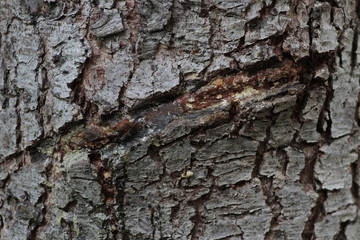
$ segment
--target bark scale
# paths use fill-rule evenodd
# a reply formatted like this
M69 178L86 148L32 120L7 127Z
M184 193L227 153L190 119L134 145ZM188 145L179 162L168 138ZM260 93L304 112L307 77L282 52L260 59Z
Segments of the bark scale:
M313 1L279 0L252 1L248 0L79 0L75 1L59 0L7 0L0 3L0 239L245 239L337 239L358 240L360 235L359 194L360 175L359 152L359 85L360 73L358 39L360 8L356 0Z

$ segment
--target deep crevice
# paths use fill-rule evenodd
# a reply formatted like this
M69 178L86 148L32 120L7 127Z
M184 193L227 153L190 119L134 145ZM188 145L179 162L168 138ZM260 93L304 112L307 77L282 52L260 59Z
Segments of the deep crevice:
M262 187L264 194L266 197L266 203L269 207L271 210L273 216L270 223L270 227L265 235L265 240L270 240L273 234L274 234L279 223L278 222L279 218L281 215L282 205L280 204L280 200L275 194L273 187L273 179L271 178L265 177L261 177L260 179Z
M122 161L120 165L115 169L112 171L117 174L113 177L113 180L116 191L114 197L116 199L116 203L118 207L116 213L117 219L120 221L119 232L122 237L123 240L130 240L131 238L130 234L126 226L125 201L126 190L125 187L127 180L127 165L126 161Z
M334 240L347 240L347 238L345 234L346 226L348 225L349 221L345 221L347 222L341 222L340 224L340 228L338 233L334 236Z
M317 160L320 155L320 151L319 150L320 146L316 145L312 145L308 144L310 145L304 145L300 148L304 151L305 155L305 165L303 169L301 170L300 175L300 182L305 186L307 186L311 188L311 189L315 189L314 175L314 171L315 165Z
M198 236L201 230L201 227L203 223L204 225L203 218L201 211L201 208L206 201L209 200L211 195L213 191L213 184L210 188L210 189L209 193L206 194L195 200L191 201L188 202L189 206L193 206L195 210L195 216L191 217L190 220L194 223L193 227L190 232L191 240L195 240L198 239Z
M311 213L305 225L302 235L303 240L311 240L315 239L316 236L314 234L315 222L319 220L321 217L325 215L324 203L327 197L327 192L323 190L319 190L321 191L318 191L318 197L316 201L315 206L312 208Z
M360 192L359 194L360 187L359 183L357 181L359 178L359 170L360 166L359 165L360 160L360 156L359 154L357 161L353 162L351 165L352 182L351 191L357 207L360 207Z
M113 178L113 172L109 165L109 163L106 159L102 159L100 152L92 151L89 156L90 163L94 165L96 169L97 175L97 179L101 187L101 191L103 196L104 212L109 218L105 223L112 232L114 239L120 231L120 227L118 224L119 220L115 211L114 206L116 203L117 188L115 186Z
M358 41L358 37L359 31L358 33L358 28L356 25L355 29L352 43L351 54L351 75L352 77L353 73L355 67L357 63L357 57Z

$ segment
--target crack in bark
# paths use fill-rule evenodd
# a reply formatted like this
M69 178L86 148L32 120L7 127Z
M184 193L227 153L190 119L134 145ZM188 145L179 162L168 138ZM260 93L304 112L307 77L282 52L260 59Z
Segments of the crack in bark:
M118 224L119 219L116 215L114 207L116 203L116 195L118 195L118 191L114 185L113 174L114 174L112 170L109 166L109 162L101 158L101 154L93 150L89 155L90 163L94 165L96 169L97 175L97 179L101 187L101 192L103 196L103 201L105 212L109 217L110 219L105 222L111 230L114 240L120 231Z
M20 96L21 95L17 94L18 95L16 99L15 109L16 117L17 115L16 122L16 146L17 150L20 150L20 145L22 137L21 124L21 120L20 103Z
M305 225L302 235L303 240L311 240L315 239L314 231L315 223L315 222L319 220L320 218L324 213L324 203L327 197L326 191L318 191L318 198L317 198L315 206L312 208L311 212L312 212L308 219L308 220Z
M120 230L120 234L121 234L123 240L130 240L130 236L128 231L126 227L126 218L124 206L126 205L125 199L126 191L127 173L127 162L123 161L119 167L115 169L114 168L114 172L119 172L119 175L114 177L114 184L117 190L115 195L114 195L118 207L116 213L118 217L117 217L121 222L119 223L121 228Z
M264 240L269 240L273 239L272 236L273 232L277 230L278 229L276 229L279 223L279 217L281 216L281 212L283 208L280 202L278 197L276 195L273 188L273 178L271 177L261 177L260 179L262 187L264 194L266 197L266 203L270 208L273 216L270 223L270 226L267 232L266 232Z
M359 33L358 30L358 26L357 24L355 28L354 35L352 44L351 55L351 71L350 75L352 76L357 63L357 52L356 54L358 47L358 37Z
M208 193L195 200L191 201L188 202L189 206L193 206L195 209L195 216L190 218L190 219L193 223L193 227L190 234L191 238L189 239L194 240L196 240L201 232L201 226L203 226L204 222L204 221L201 210L204 205L205 202L209 200L211 196L214 189L215 185L213 177L212 178L212 184L209 189Z

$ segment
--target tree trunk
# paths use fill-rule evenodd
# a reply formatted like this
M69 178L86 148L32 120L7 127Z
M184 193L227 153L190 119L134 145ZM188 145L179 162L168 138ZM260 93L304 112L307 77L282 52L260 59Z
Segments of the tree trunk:
M356 0L262 0L75 0L7 0L0 3L0 239L9 240L32 239L135 239L235 239L252 240L307 239L360 240L359 84L360 74L358 39L360 7Z

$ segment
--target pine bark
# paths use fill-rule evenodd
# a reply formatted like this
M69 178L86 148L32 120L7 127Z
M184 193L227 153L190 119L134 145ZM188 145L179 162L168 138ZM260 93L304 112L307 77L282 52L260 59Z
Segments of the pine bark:
M283 240L304 239L359 240L360 230L359 93L360 66L358 44L360 6L356 0L262 0L75 0L7 0L0 3L0 239L9 240L36 239L203 239Z

